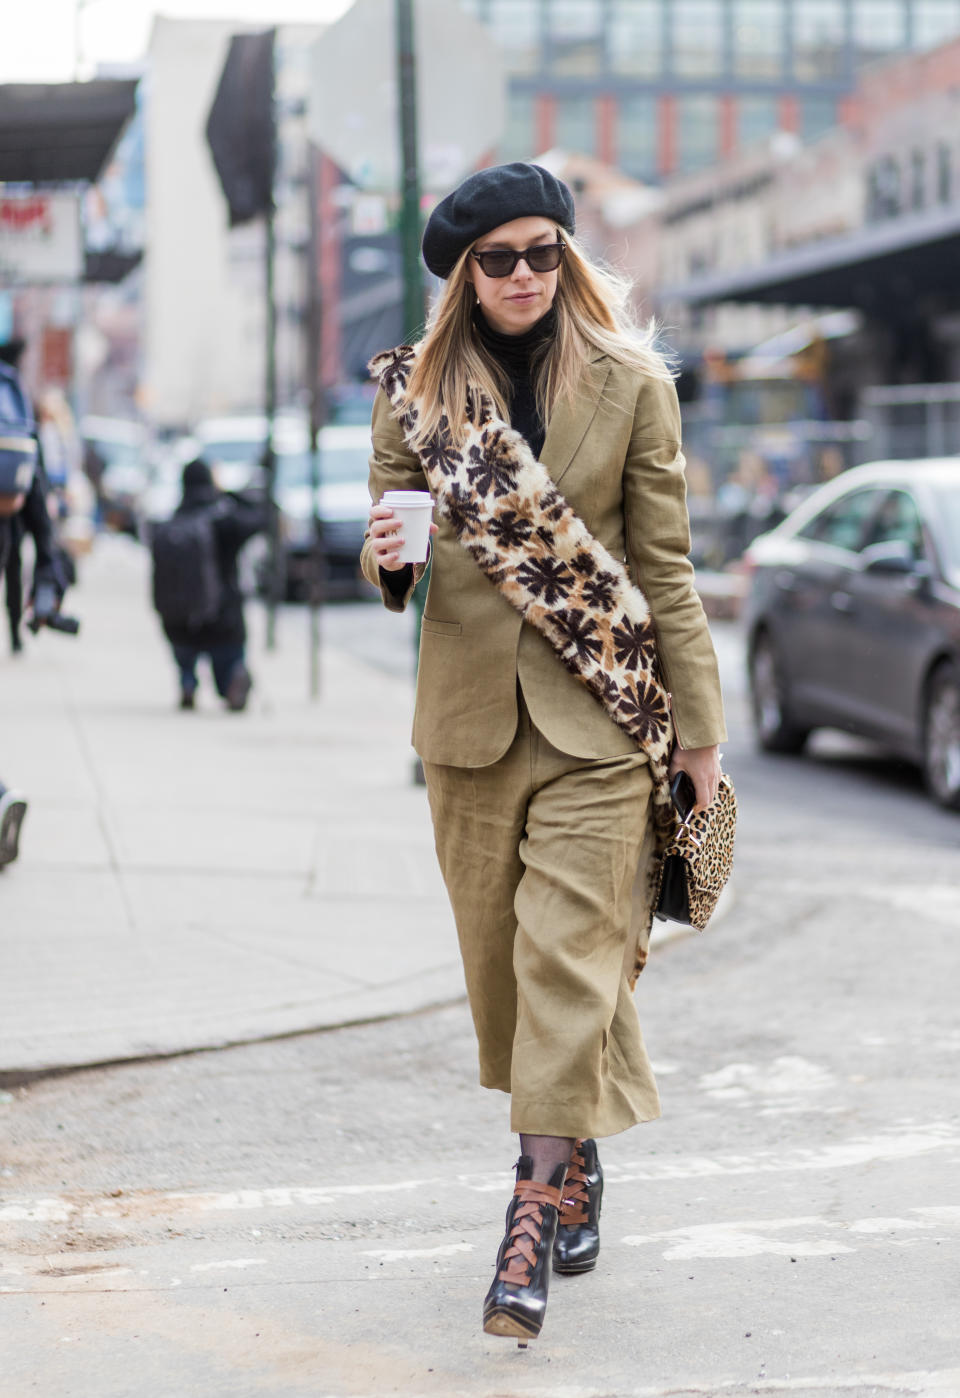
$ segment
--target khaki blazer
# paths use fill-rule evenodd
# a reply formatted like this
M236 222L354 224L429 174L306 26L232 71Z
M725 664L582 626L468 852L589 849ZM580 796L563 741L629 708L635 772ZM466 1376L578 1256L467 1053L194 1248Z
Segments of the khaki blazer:
M589 531L618 559L626 563L649 602L658 631L660 655L680 743L689 748L715 744L726 738L716 657L701 604L693 585L678 402L673 385L643 376L597 351L588 365L581 390L573 401L559 403L552 414L540 460ZM504 756L517 730L517 681L533 722L556 749L579 758L601 758L636 751L637 743L612 721L584 685L566 670L547 641L527 624L477 567L447 522L439 519L422 629L412 745L426 762L464 767L484 767ZM406 444L387 397L379 390L373 407L370 494L375 502L389 489L428 489L418 458ZM402 611L413 592L395 596L383 582L368 539L361 555L363 573L380 590L387 609Z

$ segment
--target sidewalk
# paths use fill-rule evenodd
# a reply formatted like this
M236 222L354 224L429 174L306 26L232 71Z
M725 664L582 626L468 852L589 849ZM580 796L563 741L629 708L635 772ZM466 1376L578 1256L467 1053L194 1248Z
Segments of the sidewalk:
M247 714L225 714L208 684L195 714L178 713L172 662L148 601L148 555L128 540L106 537L85 565L68 605L83 619L79 639L44 632L17 661L0 649L0 774L30 797L19 860L0 875L0 1076L221 1045L423 1009L464 994L455 934L435 859L425 792L411 784L410 723L413 685L326 649L322 661L322 699L307 699L307 617L301 610L281 616L278 650L264 654L262 613L250 608L251 666L257 682Z

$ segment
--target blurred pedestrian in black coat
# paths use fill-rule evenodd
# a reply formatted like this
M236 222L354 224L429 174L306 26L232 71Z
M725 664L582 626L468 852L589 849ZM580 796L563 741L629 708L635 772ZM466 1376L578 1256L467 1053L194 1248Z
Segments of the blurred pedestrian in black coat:
M200 457L184 467L182 499L171 522L157 527L154 538L154 600L180 673L181 708L193 709L198 685L196 667L201 655L209 657L217 690L231 711L243 710L253 683L245 661L246 628L237 559L243 545L267 525L267 506L261 495L222 492L216 487L209 465ZM161 572L179 569L194 597L206 587L208 602L207 613L190 616L176 596L177 588L162 584ZM201 556L208 549L212 556L208 559ZM167 548L167 563L162 561Z

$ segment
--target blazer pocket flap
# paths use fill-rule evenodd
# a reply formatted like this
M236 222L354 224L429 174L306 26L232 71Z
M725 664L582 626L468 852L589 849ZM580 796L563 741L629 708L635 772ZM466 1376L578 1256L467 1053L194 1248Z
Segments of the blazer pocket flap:
M422 620L422 631L452 637L461 636L462 626L460 622L450 622L433 620L424 616Z

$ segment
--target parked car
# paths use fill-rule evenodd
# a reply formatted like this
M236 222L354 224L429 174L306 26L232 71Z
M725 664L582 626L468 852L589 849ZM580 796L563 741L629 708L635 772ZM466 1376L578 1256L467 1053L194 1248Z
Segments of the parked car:
M150 433L142 423L126 419L87 415L81 422L84 468L96 490L100 515L103 523L119 531L135 533L140 500L150 481L152 466Z
M369 589L360 572L359 559L371 503L367 487L371 446L369 425L330 425L320 430L318 445L319 488L316 505L322 528L325 563L324 593L331 598L363 596ZM276 440L277 458L276 498L281 512L288 596L303 596L309 581L313 542L314 495L311 483L311 463L306 431L292 427L286 431L279 427Z
M316 511L322 523L326 565L324 594L334 598L363 596L368 589L358 568L370 503L367 487L371 446L369 425L331 425L320 430L318 446L319 488ZM141 516L141 535L147 539L153 522L170 517L179 500L182 466L198 454L208 461L221 488L235 490L266 485L261 463L267 423L263 417L247 415L201 422L192 435L175 440L158 459L152 483L144 495ZM279 510L284 593L291 600L301 599L307 591L312 563L314 506L307 422L299 415L287 412L277 415L274 437L276 464L275 496ZM266 542L261 535L248 545L241 560L243 577L250 587L255 574L263 584L267 571Z
M849 470L811 494L776 528L753 542L744 556L750 579L745 609L750 687L755 727L760 746L774 752L800 752L813 728L834 727L868 738L921 766L930 795L947 808L960 809L960 459L874 463Z
M158 449L150 482L140 497L138 509L138 532L142 541L149 542L153 525L170 518L179 503L182 493L182 471L185 464L200 454L200 445L194 437L179 435Z
M267 433L267 421L265 415L249 413L226 417L205 419L196 424L191 434L197 445L197 451L211 466L218 484L223 490L239 490L262 484L262 463ZM307 421L305 415L292 409L283 409L275 416L275 447L280 450L279 442L292 436L297 442L307 440Z

